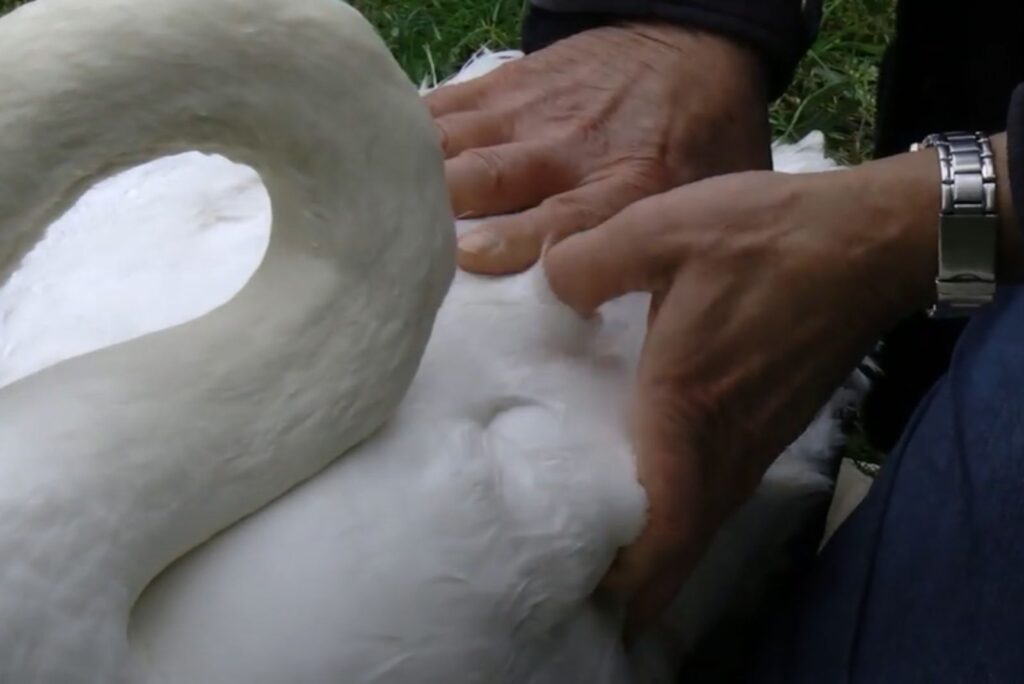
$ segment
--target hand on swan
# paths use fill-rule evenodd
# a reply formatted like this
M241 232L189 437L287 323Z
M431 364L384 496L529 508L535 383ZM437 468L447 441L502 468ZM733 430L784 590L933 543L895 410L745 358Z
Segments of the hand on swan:
M725 38L667 25L637 24L590 30L508 64L477 80L436 90L426 98L439 129L446 158L446 174L455 213L461 217L479 217L522 211L514 217L495 218L462 238L458 254L459 266L478 273L503 274L524 270L536 262L544 245L602 223L635 201L708 176L769 166L770 154L763 75L755 54Z
M749 172L709 179L636 203L603 225L566 239L546 253L545 266L551 285L560 298L584 314L628 291L651 291L655 299L635 387L633 425L639 475L651 502L648 523L639 541L621 553L605 580L608 587L629 597L632 625L647 623L667 605L727 515L749 497L771 462L796 438L886 328L911 312L925 308L934 297L939 199L936 153L928 150L833 173L797 175ZM1000 216L1004 217L1003 243L1019 240L1007 188L1002 189ZM1005 136L994 139L999 163L1005 164ZM1020 265L1007 260L1001 267L1013 277L1020 275Z

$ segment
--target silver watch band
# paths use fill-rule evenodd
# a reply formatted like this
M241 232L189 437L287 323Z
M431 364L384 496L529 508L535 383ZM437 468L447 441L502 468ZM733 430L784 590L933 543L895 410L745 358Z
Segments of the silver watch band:
M996 276L995 272L998 225L994 155L989 138L981 133L949 133L932 135L911 149L935 148L938 153L942 187L939 223L939 256L936 305L928 312L932 317L951 317L968 315L993 302L996 289Z

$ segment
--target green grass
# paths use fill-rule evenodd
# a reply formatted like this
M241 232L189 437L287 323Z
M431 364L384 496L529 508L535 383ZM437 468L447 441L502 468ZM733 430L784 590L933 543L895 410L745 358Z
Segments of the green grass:
M523 0L349 0L377 27L404 68L417 83L425 79L439 80L453 72L480 47L485 45L496 49L518 47L518 29L523 7Z
M819 38L798 69L793 86L774 106L771 113L772 122L777 136L787 138L799 137L812 130L825 131L831 155L843 163L856 163L870 156L873 144L875 110L875 90L881 58L894 28L894 0L826 0L824 20Z

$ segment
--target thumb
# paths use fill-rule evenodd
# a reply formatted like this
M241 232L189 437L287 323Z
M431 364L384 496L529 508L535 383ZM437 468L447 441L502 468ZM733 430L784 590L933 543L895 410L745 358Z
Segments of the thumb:
M606 302L631 292L660 290L668 283L674 270L676 261L666 239L670 229L666 219L664 194L647 198L630 206L594 229L576 234L556 244L545 252L543 262L549 284L556 296L583 315L589 315Z

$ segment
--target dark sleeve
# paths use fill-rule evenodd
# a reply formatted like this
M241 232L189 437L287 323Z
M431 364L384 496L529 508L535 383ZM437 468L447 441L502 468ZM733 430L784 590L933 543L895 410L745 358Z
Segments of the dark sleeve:
M762 54L770 82L770 94L773 99L783 92L791 80L796 66L815 38L821 14L821 0L531 0L523 28L523 49L529 53L578 32L628 19L646 18L666 20L720 33L749 44Z
M1007 158L1010 178L1012 202L1015 208L1021 230L1024 231L1024 84L1020 84L1015 90L1012 97L1008 115L1007 128L1007 143L1008 153Z

